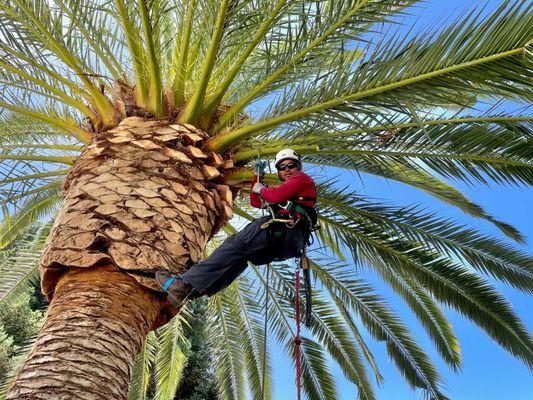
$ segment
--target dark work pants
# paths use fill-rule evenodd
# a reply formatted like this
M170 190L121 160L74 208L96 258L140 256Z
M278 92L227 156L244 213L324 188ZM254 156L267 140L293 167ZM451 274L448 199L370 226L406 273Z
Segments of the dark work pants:
M283 260L299 256L304 246L306 239L304 224L287 230L282 240L272 240L267 229L261 229L261 225L270 219L270 215L252 221L241 231L227 238L207 259L193 266L182 275L185 282L189 284L201 294L206 294L210 296L220 291L232 283L246 268L249 262L258 265L266 264L276 260Z

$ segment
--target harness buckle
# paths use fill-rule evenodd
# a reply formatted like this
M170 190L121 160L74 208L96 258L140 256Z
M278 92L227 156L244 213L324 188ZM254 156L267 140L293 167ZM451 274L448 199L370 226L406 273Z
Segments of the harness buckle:
M290 214L291 213L292 205L293 207L293 202L289 200L287 200L285 204L285 206L283 206L280 204L277 205L282 209L286 211Z

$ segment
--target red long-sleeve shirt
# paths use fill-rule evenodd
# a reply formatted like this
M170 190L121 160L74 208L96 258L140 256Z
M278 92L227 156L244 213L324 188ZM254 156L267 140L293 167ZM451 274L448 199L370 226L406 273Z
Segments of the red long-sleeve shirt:
M286 179L286 181L275 187L265 187L260 190L260 196L250 191L250 204L254 207L261 208L261 197L269 203L282 203L288 200L301 196L307 198L316 198L316 190L314 182L310 176L301 171ZM312 207L315 205L315 201L309 200L301 200L297 203ZM255 177L252 183L252 188L257 181L257 177Z

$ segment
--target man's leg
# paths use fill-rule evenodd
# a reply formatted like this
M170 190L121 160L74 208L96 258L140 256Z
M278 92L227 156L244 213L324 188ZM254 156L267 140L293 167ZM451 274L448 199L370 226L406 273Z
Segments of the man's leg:
M267 264L275 260L284 260L300 256L304 247L307 235L303 226L288 230L281 241L269 241L267 231L261 229L256 233L253 229L247 232L247 228L239 235L246 244L242 249L243 257L238 259L232 264L225 266L223 273L212 281L211 285L204 289L205 293L210 296L222 290L231 284L246 268L249 262L258 265ZM214 253L210 257L203 262L192 267L184 276L185 277L197 267L203 267L206 262L212 263L216 271L221 270L216 268ZM254 229L259 228L261 224L268 220L268 217L263 221L254 225ZM212 267L206 265L206 269L211 273ZM219 254L216 258L224 256ZM221 265L224 261L225 260L221 260Z
M193 266L181 276L185 285L189 285L196 291L201 294L211 295L216 293L231 284L246 268L248 260L252 254L265 248L268 244L266 231L261 229L261 225L269 218L265 217L253 221L242 230L235 235L228 238L205 260Z
M235 268L241 271L245 269L247 263L245 253L242 242L235 236L225 239L222 245L213 251L210 256L203 261L194 265L182 275L184 282L190 285L201 294L206 294L210 295L216 292L214 290L217 286L226 287L230 282L225 282L229 277L228 271Z
M291 229L287 229L285 233L284 237L279 249L279 258L283 260L298 257L300 256L308 238L307 232L305 227L301 225Z

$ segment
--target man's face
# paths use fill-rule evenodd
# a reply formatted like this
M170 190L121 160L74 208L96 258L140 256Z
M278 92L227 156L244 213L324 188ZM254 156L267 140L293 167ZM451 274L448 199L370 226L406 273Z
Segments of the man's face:
M280 179L283 181L287 180L290 177L296 173L300 170L298 162L294 160L290 159L281 162L277 167Z

